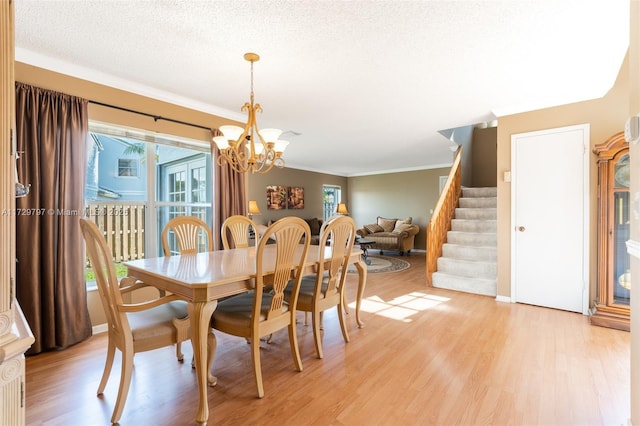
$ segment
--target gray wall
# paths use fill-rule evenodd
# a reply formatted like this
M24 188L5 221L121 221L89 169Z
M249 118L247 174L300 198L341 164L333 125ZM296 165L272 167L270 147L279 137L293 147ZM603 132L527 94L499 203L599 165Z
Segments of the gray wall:
M341 186L342 190L342 202L346 203L350 215L355 221L358 227L371 223L375 223L378 216L390 218L404 218L411 216L414 223L421 227L416 239L415 249L426 250L426 226L439 195L439 177L448 175L450 168L443 168L355 177L345 177L287 168L269 171L266 175L248 175L248 199L257 201L262 214L253 218L260 224L265 224L270 220L275 220L291 215L303 218L322 217L322 184ZM305 208L297 210L266 210L266 185L303 186L305 191Z
M283 169L273 169L265 175L248 174L247 192L248 200L256 200L261 212L261 216L255 216L254 220L259 224L267 224L269 220L277 220L286 216L296 216L304 219L311 218L322 218L322 185L333 185L341 187L344 203L348 192L348 181L346 177L288 168ZM266 187L270 185L296 186L304 188L304 209L267 210Z
M476 187L497 187L497 127L491 127L482 129L478 128L474 129L471 157L472 164L471 171L472 178L469 186Z
M354 219L358 227L371 223L375 223L378 216L389 218L405 218L409 216L413 218L412 222L420 227L420 233L416 236L415 249L426 250L426 234L425 230L431 215L431 210L435 207L439 194L439 177L448 175L450 168L437 168L424 170L355 177L349 177L348 207L351 215Z

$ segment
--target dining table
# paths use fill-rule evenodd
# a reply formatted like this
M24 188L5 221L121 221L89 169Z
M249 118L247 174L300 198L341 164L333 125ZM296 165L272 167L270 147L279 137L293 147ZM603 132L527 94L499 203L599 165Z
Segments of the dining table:
M191 334L199 396L199 403L196 418L197 424L206 424L209 414L207 391L208 379L207 362L207 337L210 330L210 320L219 299L245 292L251 289L255 283L256 263L256 246L246 248L242 248L141 259L123 262L128 269L128 276L145 282L172 294L188 302ZM358 283L356 299L355 318L358 327L364 327L360 315L360 309L367 279L367 269L362 257L363 251L354 247L349 258L349 265L354 264L358 274ZM320 250L324 250L324 259L330 259L331 247L311 245L306 258L303 275L314 274L319 266ZM263 255L263 268L267 273L274 270L276 255L276 245L266 245ZM345 302L342 309L348 309ZM297 250L302 251L302 244Z

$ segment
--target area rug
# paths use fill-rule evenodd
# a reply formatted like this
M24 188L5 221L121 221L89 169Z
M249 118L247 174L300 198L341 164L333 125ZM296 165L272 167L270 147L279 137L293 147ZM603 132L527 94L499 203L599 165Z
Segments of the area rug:
M397 257L374 255L369 255L367 259L371 262L367 267L368 273L386 273L397 272L405 270L411 266L410 263ZM357 270L353 264L350 264L348 271L350 273L357 273Z

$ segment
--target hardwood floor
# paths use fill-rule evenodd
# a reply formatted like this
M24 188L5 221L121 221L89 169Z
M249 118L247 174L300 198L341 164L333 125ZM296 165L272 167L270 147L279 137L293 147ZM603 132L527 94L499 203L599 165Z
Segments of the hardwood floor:
M313 425L627 425L630 411L630 333L590 325L587 316L526 305L495 302L494 298L425 287L425 254L415 253L408 258L413 267L397 274L369 274L362 317L366 327L357 329L353 312L349 319L351 343L344 344L335 312L325 314L324 359L316 359L311 326L298 325L304 372L295 372L285 331L275 334L271 345L264 343L261 350L265 397L257 400L248 345L242 339L220 334L214 370L219 385L209 389L210 424ZM103 397L95 395L102 372L106 347L106 335L100 334L67 350L28 357L26 371L26 425L108 425L119 382L119 354ZM120 425L193 425L197 403L196 379L189 362L177 363L172 347L136 355L132 383ZM356 277L352 275L349 300L355 299ZM190 344L183 344L186 361L192 357Z

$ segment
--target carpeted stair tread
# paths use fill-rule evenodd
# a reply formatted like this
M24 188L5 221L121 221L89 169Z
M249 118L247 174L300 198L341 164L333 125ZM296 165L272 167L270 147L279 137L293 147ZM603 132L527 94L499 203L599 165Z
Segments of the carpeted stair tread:
M497 247L489 245L469 245L445 243L442 248L443 250L443 257L453 258L465 260L474 260L497 261Z
M455 211L454 218L451 223L451 229L447 234L447 241L442 248L442 255L437 261L437 271L432 274L432 282L434 287L442 288L471 293L495 296L497 291L497 188L474 188L462 187L462 197L459 201L459 206Z
M433 273L432 278L433 287L465 292L490 296L496 296L497 292L497 279L475 278L463 277L437 271Z
M488 246L497 247L497 237L496 233L485 233L454 231L449 231L447 235L447 239L448 243L463 245L476 246Z
M494 279L497 275L497 263L493 261L470 260L444 257L440 257L437 261L437 271L457 275L462 277Z

